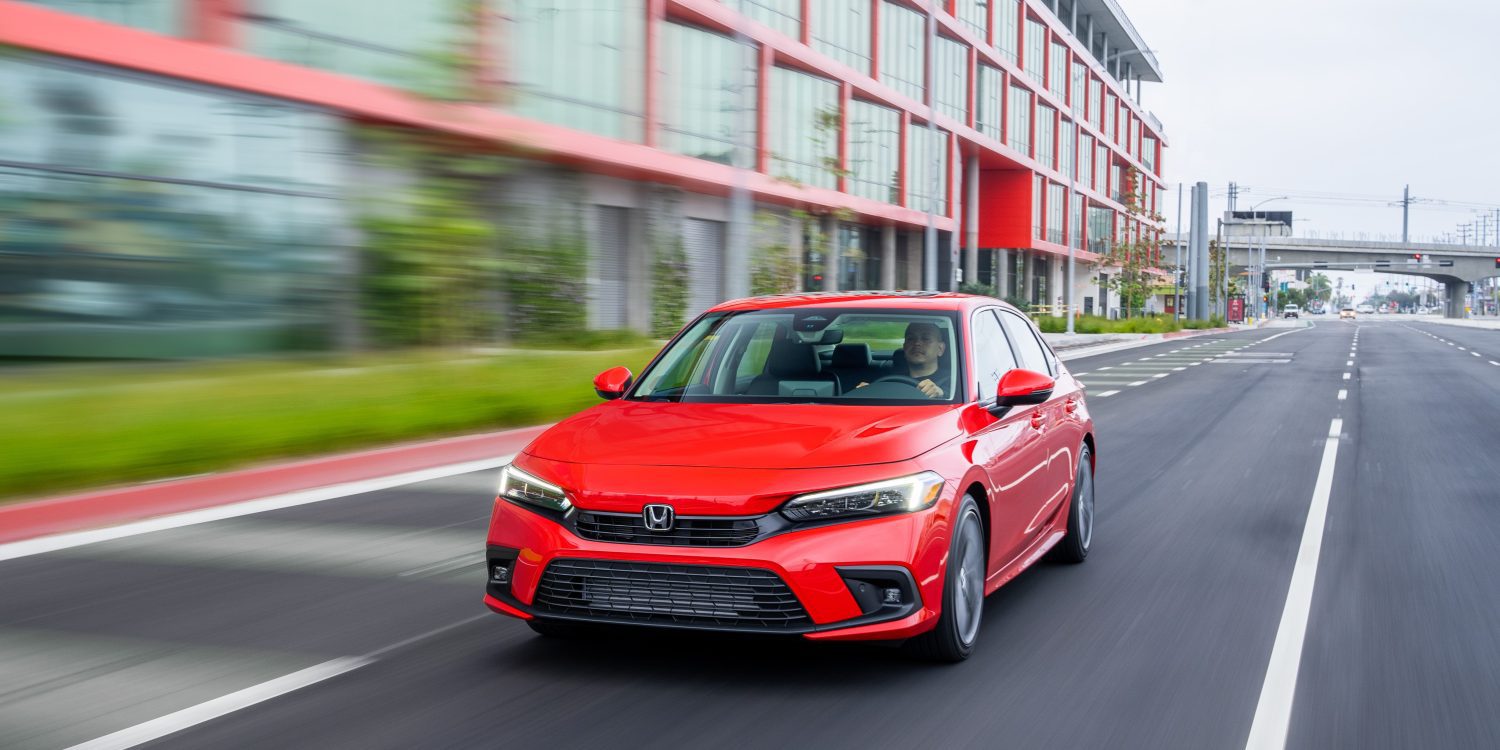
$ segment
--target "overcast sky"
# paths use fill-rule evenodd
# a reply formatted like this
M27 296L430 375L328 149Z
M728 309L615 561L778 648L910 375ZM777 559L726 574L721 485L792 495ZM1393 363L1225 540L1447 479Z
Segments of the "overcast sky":
M1400 238L1400 206L1390 206L1409 182L1413 197L1490 204L1490 241L1495 244L1494 207L1500 207L1500 59L1500 0L1120 0L1121 5L1161 63L1165 83L1143 85L1143 105L1161 117L1170 146L1165 155L1166 178L1173 183L1207 181L1211 191L1210 219L1225 209L1227 183L1233 179L1246 189L1238 208L1290 193L1369 197L1363 201L1317 197L1270 201L1262 209L1295 211L1298 234L1340 232L1349 239ZM1411 212L1411 238L1428 239L1478 218L1471 208L1418 203ZM1176 184L1172 184L1165 208L1168 232L1176 229Z

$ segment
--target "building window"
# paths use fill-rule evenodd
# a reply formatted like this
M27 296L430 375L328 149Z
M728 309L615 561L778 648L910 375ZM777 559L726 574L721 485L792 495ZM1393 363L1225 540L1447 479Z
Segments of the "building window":
M25 0L29 2L62 11L90 17L109 22L146 30L165 35L178 35L182 33L185 8L188 0Z
M1026 156L1031 157L1031 92L1013 84L1010 89L1010 113L1007 145Z
M1063 44L1055 42L1051 45L1051 51L1049 61L1048 82L1049 90L1061 101L1066 101L1069 65L1067 47Z
M925 17L921 14L890 2L884 2L881 10L879 76L883 83L919 102L924 101L925 39Z
M1024 67L1025 71L1039 86L1043 84L1046 67L1047 40L1045 27L1038 21L1028 17L1025 26L1025 50Z
M1059 169L1068 180L1076 180L1074 153L1076 131L1074 130L1072 121L1065 118L1059 124L1059 141L1060 163Z
M977 66L978 74L976 93L976 129L983 134L997 141L1001 141L1003 132L1002 117L1003 84L1004 78L1000 70L981 63Z
M1043 239L1044 235L1043 214L1044 192L1044 180L1040 174L1033 174L1032 204L1032 235L1034 239Z
M1124 194L1122 178L1122 171L1120 165L1116 164L1110 165L1109 180L1109 196L1117 202L1124 203Z
M810 35L813 48L862 73L871 74L871 3L867 0L821 0L810 5L812 12Z
M1080 131L1077 154L1078 160L1076 176L1089 189L1097 189L1093 179L1094 147L1094 140L1091 136Z
M639 142L643 133L644 35L644 11L641 0L624 0L602 4L594 0L512 0L509 30L509 74L514 82L515 111L523 116L608 137ZM428 4L411 2L412 7Z
M800 38L802 22L800 0L723 0L725 4L737 10L744 15L786 35L795 39Z
M1087 70L1084 63L1075 60L1072 65L1071 96L1070 100L1072 112L1077 119L1084 120L1087 116Z
M1004 58L1013 64L1018 64L1018 22L1020 11L1020 0L999 0L994 11L996 28L995 33L995 43Z
M390 3L382 5L379 12L371 12L367 0L258 0L248 6L254 11L239 16L247 50L254 54L298 65L322 69L424 93L456 97L465 83L465 72L446 59L450 54L473 45L475 23L458 17L449 6L437 3Z
M1086 200L1082 194L1070 193L1073 201L1074 210L1070 211L1071 230L1069 243L1073 248L1080 249L1084 248L1082 231L1087 204Z
M968 46L939 35L935 49L935 60L936 76L934 82L935 106L939 112L961 123L967 123L968 93Z
M755 48L716 33L677 23L665 23L662 27L662 123L661 146L667 150L725 164L735 164L736 147L740 148L737 166L752 167L756 137L756 75Z
M848 190L853 195L892 204L899 203L900 136L901 116L897 110L860 100L851 100L849 116L849 163Z
M1038 104L1035 130L1036 134L1037 152L1035 158L1041 165L1049 169L1055 169L1056 110L1047 105Z
M955 7L955 14L957 19L966 26L981 40L986 39L988 6L991 0L956 0Z
M1090 76L1088 83L1089 110L1090 114L1089 121L1093 123L1095 129L1103 132L1102 108L1101 104L1102 86L1101 81L1097 78Z
M143 339L163 356L180 357L254 353L284 346L293 339L317 343L328 340L335 315L329 292L342 288L346 251L339 236L346 231L345 125L334 115L287 103L11 51L0 59L0 162L0 263L5 323L40 328L0 339L0 356L121 357L140 353Z
M1108 147L1103 143L1096 143L1096 149L1094 183L1095 190L1104 195L1109 195L1108 178L1108 168L1112 158Z
M939 215L947 215L947 191L948 135L945 131L930 129L927 125L913 123L908 129L907 177L906 183L907 207L920 211L930 211Z
M1159 174L1156 164L1157 158L1157 149L1158 143L1156 138L1146 135L1143 139L1142 157L1142 161L1146 168L1154 174Z
M837 184L839 129L839 86L833 81L777 66L772 69L770 122L771 166L772 176L816 187L835 188Z
M1065 240L1064 220L1067 215L1066 208L1067 189L1058 183L1047 182L1048 193L1046 237L1047 241L1056 244L1063 244Z
M1112 94L1107 94L1104 110L1105 118L1103 129L1104 134L1107 139L1112 142L1118 143L1119 136L1116 130L1116 122L1118 106L1118 101L1116 96Z
M1088 206L1088 250L1098 254L1106 254L1113 245L1113 230L1114 214L1112 210L1106 207Z

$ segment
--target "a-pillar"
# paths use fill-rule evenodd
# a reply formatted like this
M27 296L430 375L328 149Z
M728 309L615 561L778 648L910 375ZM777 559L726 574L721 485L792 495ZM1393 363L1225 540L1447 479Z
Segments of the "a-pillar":
M896 242L897 230L892 224L886 224L881 228L880 285L881 290L893 290L897 288L896 281Z

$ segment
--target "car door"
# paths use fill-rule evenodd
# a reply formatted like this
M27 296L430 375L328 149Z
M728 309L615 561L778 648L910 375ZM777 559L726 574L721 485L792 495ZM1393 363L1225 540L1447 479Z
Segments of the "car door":
M983 467L989 477L990 491L991 536L989 570L998 572L1027 548L1034 536L1033 519L1049 489L1047 450L1040 431L1033 426L1030 408L1014 408L998 419L983 419L981 428L976 431L974 461ZM973 313L970 323L973 369L980 401L995 397L1000 378L1019 364L994 308L986 308Z
M1034 498L1033 516L1028 525L1028 534L1039 534L1071 490L1073 481L1073 468L1079 443L1074 441L1075 431L1068 426L1079 406L1076 382L1069 378L1062 378L1046 402L1023 408L1029 416L1029 425L1036 433L1048 458L1044 482ZM1057 378L1060 369L1028 319L1008 310L1001 310L999 316L1021 367Z

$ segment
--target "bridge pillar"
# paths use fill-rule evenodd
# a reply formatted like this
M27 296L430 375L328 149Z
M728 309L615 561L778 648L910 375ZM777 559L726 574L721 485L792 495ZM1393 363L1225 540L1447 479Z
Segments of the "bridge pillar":
M1445 317L1452 318L1464 318L1465 307L1468 303L1468 295L1472 286L1468 281L1445 281L1445 288L1447 299L1445 309Z

